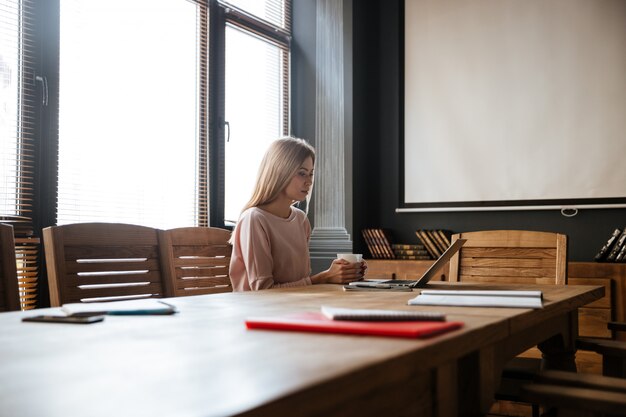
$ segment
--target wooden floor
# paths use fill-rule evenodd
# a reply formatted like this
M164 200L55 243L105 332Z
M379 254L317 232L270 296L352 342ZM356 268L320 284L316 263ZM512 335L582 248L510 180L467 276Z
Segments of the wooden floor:
M492 417L503 416L512 417L510 416L523 417L532 417L532 413L531 406L528 404L511 402L509 401L497 401L492 407L489 412L488 416Z

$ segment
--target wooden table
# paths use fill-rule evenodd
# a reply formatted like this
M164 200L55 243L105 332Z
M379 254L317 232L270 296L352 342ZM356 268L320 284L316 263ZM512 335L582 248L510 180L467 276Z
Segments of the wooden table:
M172 316L107 316L104 322L87 325L20 322L22 317L39 314L43 311L0 313L0 415L27 417L118 416L322 416L471 415L489 408L503 361L542 341L550 359L565 357L566 361L552 363L565 368L573 350L577 308L602 297L604 288L589 286L536 286L544 292L544 309L528 309L406 306L407 300L416 296L418 292L344 292L339 285L317 285L304 288L268 290L255 293L233 293L169 299L181 312ZM367 308L415 309L445 311L449 319L465 321L465 328L429 339L419 340L378 337L253 330L245 330L244 317L319 310L321 305ZM454 287L473 288L477 285L436 283L431 288ZM520 289L514 285L481 285L482 289Z

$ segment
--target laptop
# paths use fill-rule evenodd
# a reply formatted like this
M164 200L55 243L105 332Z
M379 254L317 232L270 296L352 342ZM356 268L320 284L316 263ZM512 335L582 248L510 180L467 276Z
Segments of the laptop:
M448 261L456 254L466 241L466 239L458 239L449 246L444 252L424 273L420 278L414 281L408 280L370 280L352 282L345 286L348 289L352 288L393 289L398 287L413 288L423 288Z

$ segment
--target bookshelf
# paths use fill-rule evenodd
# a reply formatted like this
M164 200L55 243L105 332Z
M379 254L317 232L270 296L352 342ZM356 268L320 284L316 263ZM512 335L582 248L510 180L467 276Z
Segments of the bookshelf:
M361 232L368 248L370 256L374 259L418 260L429 260L438 259L445 250L450 246L452 233L448 230L438 229L425 230L421 229L415 231L416 236L420 242L397 242L392 239L391 233L388 229L378 228L363 228Z
M367 262L368 267L366 273L366 278L375 279L404 279L409 280L419 278L432 264L435 260L395 260L373 259L368 259ZM447 264L440 270L440 281L446 281L448 276L449 264Z

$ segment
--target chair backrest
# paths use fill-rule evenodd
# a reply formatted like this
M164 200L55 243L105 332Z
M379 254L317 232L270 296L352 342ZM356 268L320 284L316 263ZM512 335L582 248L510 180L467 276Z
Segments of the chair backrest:
M567 235L549 232L510 230L468 232L452 235L452 241L462 238L467 240L465 244L461 249L450 261L449 281L522 283L531 284L552 284L563 285L567 284Z
M20 302L18 286L15 245L13 226L6 224L0 224L0 311L9 311L20 310Z
M44 245L49 284L51 306L59 306L66 303L97 301L110 301L133 298L161 297L165 295L159 252L158 229L136 225L113 223L78 223L66 225L49 227L43 230Z
M169 292L176 296L182 296L228 292L233 291L229 276L229 267L232 247L228 242L231 232L220 228L202 227L186 227L160 231L161 251L161 256L163 263L163 268L168 277Z

